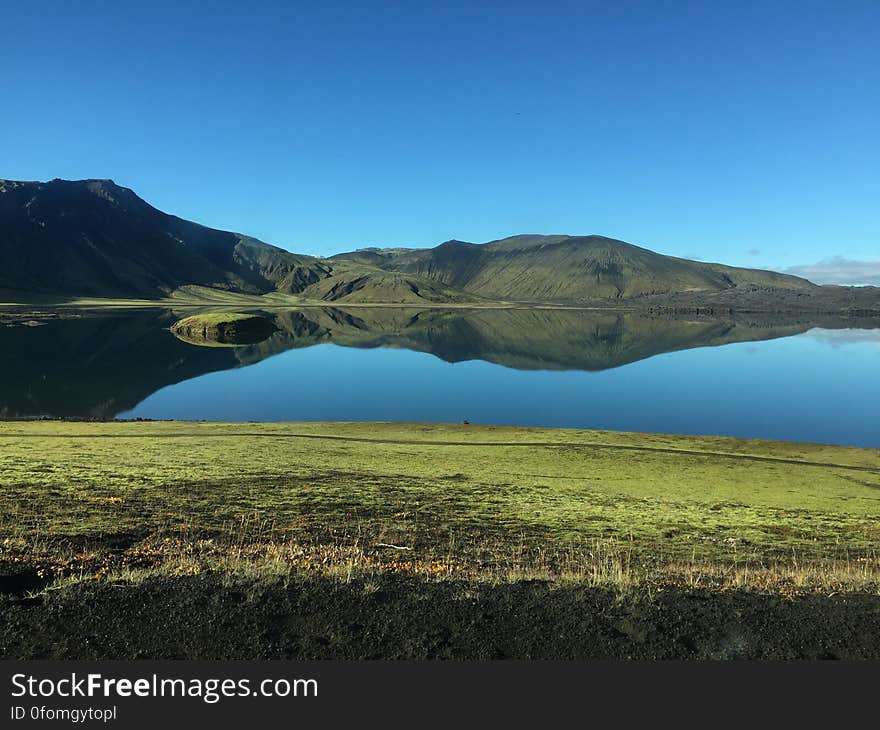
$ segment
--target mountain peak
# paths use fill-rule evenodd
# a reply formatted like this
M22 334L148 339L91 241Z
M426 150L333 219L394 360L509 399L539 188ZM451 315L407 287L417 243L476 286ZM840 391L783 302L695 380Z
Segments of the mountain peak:
M298 256L236 233L212 229L159 211L130 190L109 179L66 180L58 178L45 182L3 181L0 185L0 289L120 298L159 298L183 286L194 285L247 294L261 294L273 291L296 293L327 275L326 269L307 257Z
M25 181L4 179L0 180L0 193L4 193L19 189L30 190L34 192L43 191L56 192L63 195L70 191L83 190L107 199L113 200L122 195L127 195L140 200L132 190L118 185L112 179L92 178L77 180L71 180L59 178L55 178L47 181Z
M684 291L720 291L742 285L797 289L812 286L806 280L777 273L697 262L666 256L626 242L599 235L584 236L521 234L480 244L449 240L432 249L420 249L363 261L386 270L431 280L440 284L489 299L502 301L575 303L596 299L619 299ZM341 254L333 258L353 260Z
M78 184L80 185L103 184L111 186L116 186L116 183L112 179L106 178L89 178L76 180L72 180L61 178L54 178L48 182L53 183Z

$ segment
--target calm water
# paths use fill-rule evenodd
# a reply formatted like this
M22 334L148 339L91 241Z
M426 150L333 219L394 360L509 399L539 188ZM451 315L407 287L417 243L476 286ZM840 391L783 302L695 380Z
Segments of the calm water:
M769 438L880 447L880 329L828 329L799 324L664 320L569 312L463 313L317 310L276 316L280 331L262 343L243 347L205 347L179 341L166 329L176 317L165 312L59 321L32 327L19 326L0 328L4 356L0 412L9 417L44 415L135 418L277 421L288 420L376 420L461 422L592 428Z

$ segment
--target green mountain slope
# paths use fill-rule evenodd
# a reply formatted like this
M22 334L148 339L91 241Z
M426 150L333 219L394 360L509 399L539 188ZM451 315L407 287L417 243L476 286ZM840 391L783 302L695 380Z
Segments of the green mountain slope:
M422 277L488 298L535 302L540 301L573 302L599 298L620 298L679 291L718 291L746 285L779 288L809 289L815 286L806 280L779 273L691 261L663 255L620 241L599 236L547 236L528 235L512 237L483 244L450 241L431 249L372 249L334 256L332 262L346 261L372 265L388 270Z
M397 272L391 272L365 265L340 262L333 266L331 275L308 287L302 293L306 298L343 303L391 303L402 304L476 302L480 297L444 285L429 278Z

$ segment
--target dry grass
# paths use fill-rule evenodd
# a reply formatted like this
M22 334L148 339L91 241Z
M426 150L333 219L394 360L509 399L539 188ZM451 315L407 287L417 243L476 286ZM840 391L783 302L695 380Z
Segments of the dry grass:
M728 563L695 559L688 561L643 558L633 541L594 539L560 548L536 546L525 541L478 539L464 535L450 539L448 546L423 549L383 542L380 536L362 532L329 534L319 539L278 539L274 524L256 517L243 519L222 536L212 538L200 537L197 530L160 532L116 552L98 544L77 547L49 539L30 541L8 537L0 543L0 560L37 566L40 574L53 579L49 591L87 580L135 584L151 577L219 574L234 582L243 578L287 581L294 575L323 575L346 581L390 572L408 574L431 580L457 580L496 583L536 580L608 589L623 593L637 591L651 593L670 588L725 590L745 589L791 596L813 593L859 592L880 593L880 558L878 554L802 560L795 554L782 561L765 562L758 554L743 553Z

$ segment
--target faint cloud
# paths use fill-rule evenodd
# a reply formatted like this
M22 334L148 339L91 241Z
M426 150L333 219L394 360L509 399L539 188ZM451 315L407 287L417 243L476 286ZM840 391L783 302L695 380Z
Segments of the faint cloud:
M874 329L828 329L816 328L809 331L805 334L813 339L836 348L853 344L867 344L880 345L880 328Z
M751 256L759 256L761 253L760 249L754 248L750 249L749 248L748 254Z
M806 278L818 284L828 284L862 286L880 286L880 260L868 261L851 260L838 256L831 259L825 260L815 264L790 267L784 272Z

